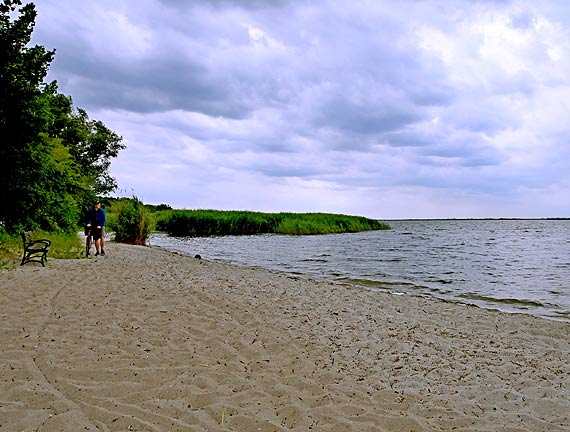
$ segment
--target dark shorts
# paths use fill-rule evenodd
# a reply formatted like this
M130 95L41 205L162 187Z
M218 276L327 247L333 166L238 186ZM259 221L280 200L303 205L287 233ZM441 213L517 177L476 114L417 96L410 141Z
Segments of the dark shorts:
M85 235L88 236L92 236L94 240L98 240L103 237L105 236L105 232L104 227L99 228L99 229L95 227L86 227L85 230Z

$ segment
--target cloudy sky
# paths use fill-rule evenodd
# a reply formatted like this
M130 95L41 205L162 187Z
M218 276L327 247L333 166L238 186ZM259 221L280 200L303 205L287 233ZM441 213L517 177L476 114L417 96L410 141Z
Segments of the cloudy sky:
M177 208L243 209L265 211L322 211L363 215L382 219L456 217L570 217L570 3L565 0L519 1L439 0L35 0L38 13L33 42L58 50L48 78L57 80L60 92L72 96L74 103L124 137L127 147L113 163L111 171L120 184L119 195L136 195L148 203L167 203Z

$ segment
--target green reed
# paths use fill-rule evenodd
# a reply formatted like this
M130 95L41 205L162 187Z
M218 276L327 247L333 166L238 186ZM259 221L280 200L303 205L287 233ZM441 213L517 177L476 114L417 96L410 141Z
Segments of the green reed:
M238 235L248 235L266 233L271 233L299 235L328 234L390 229L389 225L378 220L357 216L321 213L266 213L246 211L190 210L167 210L156 213L156 228L172 235L183 236Z

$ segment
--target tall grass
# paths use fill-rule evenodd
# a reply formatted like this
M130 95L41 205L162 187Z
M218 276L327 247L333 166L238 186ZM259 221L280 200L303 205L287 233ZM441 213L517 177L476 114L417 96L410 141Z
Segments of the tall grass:
M273 233L297 235L329 234L336 233L356 232L372 230L390 229L389 225L378 220L357 216L320 213L266 213L243 211L187 210L168 210L156 212L156 228L172 235L181 236L239 235L247 235L265 233Z

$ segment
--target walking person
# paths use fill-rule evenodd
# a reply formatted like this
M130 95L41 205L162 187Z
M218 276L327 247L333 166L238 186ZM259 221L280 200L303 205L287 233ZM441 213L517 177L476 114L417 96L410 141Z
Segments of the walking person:
M96 201L91 209L87 213L85 218L86 228L86 255L90 256L91 237L94 240L96 252L94 256L105 255L104 247L105 245L105 231L104 229L106 221L106 214L99 201Z

